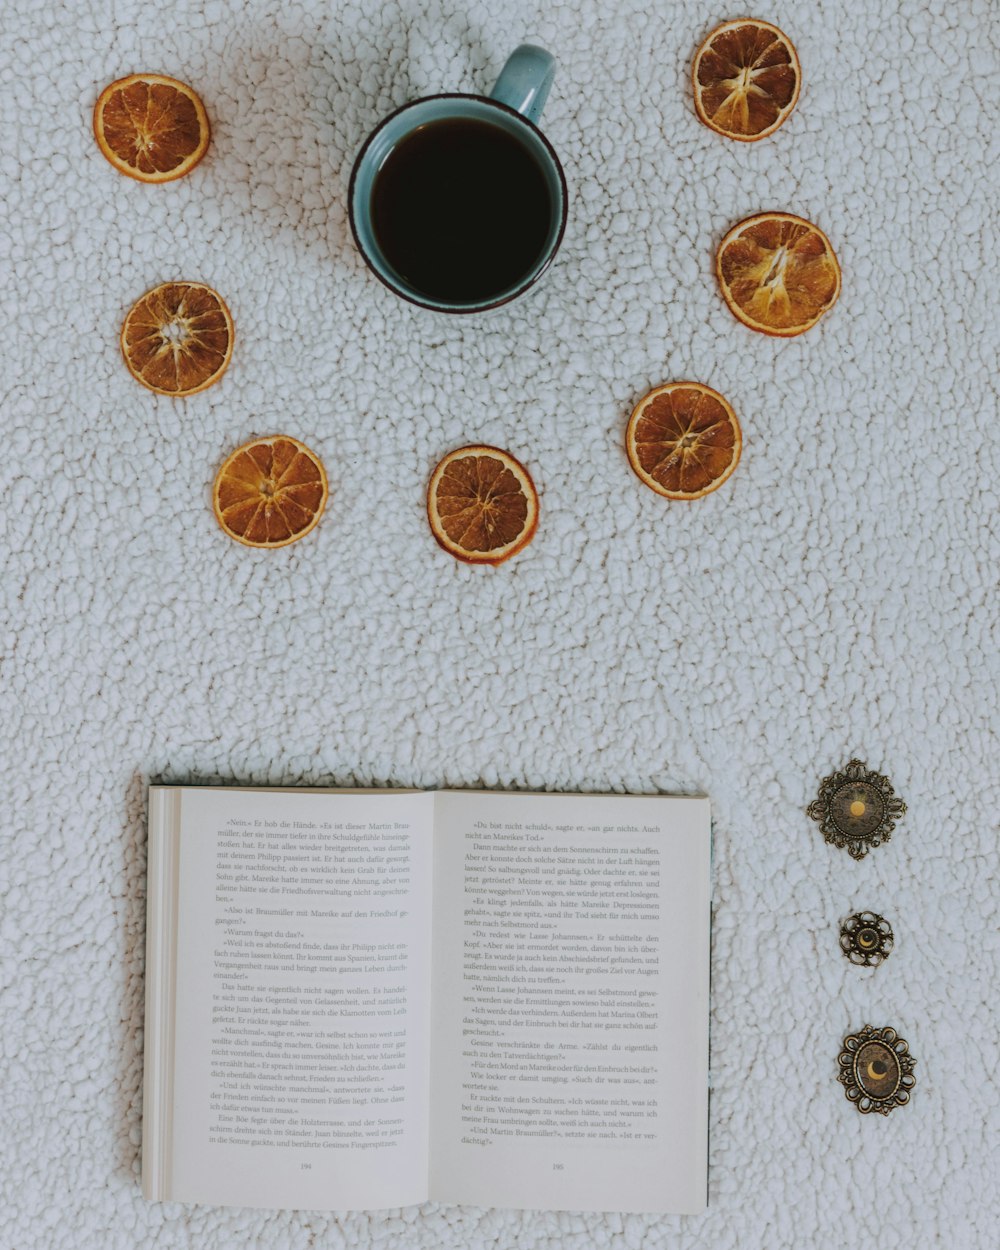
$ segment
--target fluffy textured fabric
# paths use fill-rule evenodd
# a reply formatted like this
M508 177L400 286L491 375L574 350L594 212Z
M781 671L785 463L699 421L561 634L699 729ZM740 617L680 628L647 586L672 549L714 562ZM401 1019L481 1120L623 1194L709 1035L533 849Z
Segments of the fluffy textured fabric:
M711 25L748 9L664 0L299 2L292 0L4 0L0 45L3 313L0 431L2 740L0 1248L179 1247L584 1248L989 1247L998 1226L997 561L996 14L988 0L769 2L757 9L795 40L805 76L798 108L777 135L751 146L723 140L696 121L688 82L691 56ZM145 1205L137 1187L141 1113L145 795L149 778L277 783L452 785L709 793L716 817L710 1210L689 1220L427 1208L343 1216ZM435 317L396 299L367 272L350 239L344 199L353 154L379 117L408 99L440 90L487 91L511 48L526 38L552 49L560 67L542 123L567 168L572 216L558 260L532 297L481 321ZM797 211L826 229L844 266L840 304L802 338L772 341L737 324L715 288L713 249L731 223L763 208ZM541 490L540 530L528 550L498 570L465 568L436 547L424 519L424 486L437 459L466 440L501 444L526 462ZM723 489L695 504L669 504L638 483L622 451L626 414L650 385L689 377L727 395L744 425L744 459ZM332 500L317 531L287 551L253 552L226 539L211 515L210 485L223 456L252 434L293 433L325 458ZM150 286L175 277L211 283L231 305L238 339L222 383L187 401L156 397L128 376L116 340L125 311ZM214 128L208 157L183 181L146 187L117 174L91 136L93 100L110 79L142 69L177 75L201 92ZM890 843L859 864L827 845L803 812L823 776L855 755L889 774L910 809ZM898 1027L918 1061L913 1103L888 1117L859 1117L835 1079L841 1037L867 1022ZM838 921L860 907L888 916L898 949L876 972L852 968L837 949Z

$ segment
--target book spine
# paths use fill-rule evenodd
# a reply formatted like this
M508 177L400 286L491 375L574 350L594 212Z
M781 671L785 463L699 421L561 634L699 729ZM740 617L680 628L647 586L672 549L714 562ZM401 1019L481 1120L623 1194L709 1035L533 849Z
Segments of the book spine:
M178 884L181 796L178 791L164 787L150 787L148 808L147 883L143 1111L142 1184L144 1197L153 1202L170 1198L173 1130L173 1096Z

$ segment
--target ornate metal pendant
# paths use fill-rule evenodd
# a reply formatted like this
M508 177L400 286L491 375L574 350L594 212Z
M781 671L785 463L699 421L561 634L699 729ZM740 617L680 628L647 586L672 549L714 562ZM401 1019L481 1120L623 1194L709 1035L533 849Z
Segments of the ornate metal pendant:
M896 823L906 811L906 805L896 794L887 777L868 769L862 761L853 758L841 772L835 772L822 781L817 797L807 809L808 816L819 823L826 842L848 850L851 856L860 860L872 849L889 840Z
M865 966L877 966L885 960L893 949L894 937L890 923L878 914L866 911L852 915L842 923L840 934L840 945L845 955L852 963Z
M878 1029L866 1024L860 1032L846 1036L838 1059L839 1069L838 1079L845 1087L846 1097L855 1104L862 1115L874 1112L886 1115L897 1106L908 1103L915 1080L912 1071L916 1062L908 1052L908 1044L891 1026Z

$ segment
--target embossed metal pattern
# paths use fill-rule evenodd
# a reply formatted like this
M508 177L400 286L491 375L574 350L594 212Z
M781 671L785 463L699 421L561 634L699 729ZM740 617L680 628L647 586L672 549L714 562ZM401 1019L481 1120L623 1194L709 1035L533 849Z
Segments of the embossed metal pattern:
M886 1115L896 1107L906 1105L915 1084L913 1069L916 1062L908 1052L908 1043L891 1027L876 1028L866 1024L860 1032L846 1036L838 1060L838 1078L845 1087L845 1095L863 1115L875 1112Z
M862 761L853 758L843 770L826 777L821 784L817 797L806 810L809 817L819 823L826 842L848 850L851 856L860 860L872 849L889 840L896 823L906 811L906 805L896 794L887 777L868 769Z
M840 945L846 957L854 964L875 967L882 963L892 951L894 944L893 929L886 919L870 911L854 913L843 922L840 932Z

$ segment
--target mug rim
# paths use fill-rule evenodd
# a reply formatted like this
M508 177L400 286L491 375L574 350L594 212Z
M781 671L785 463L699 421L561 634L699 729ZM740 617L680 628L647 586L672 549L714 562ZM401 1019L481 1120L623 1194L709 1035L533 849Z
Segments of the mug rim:
M545 273L561 246L568 219L568 187L562 165L552 144L537 125L515 109L493 98L475 93L443 92L422 97L405 103L381 119L367 136L353 163L347 195L349 224L357 249L366 265L382 284L400 298L416 306L451 315L467 315L498 308L518 298L532 287ZM465 306L450 306L428 302L402 290L378 270L362 244L355 220L354 195L359 170L370 147L378 135L389 123L408 110L429 102L449 99L478 101L513 116L533 132L547 150L557 174L561 191L561 211L557 234L545 260L527 281L501 298Z

